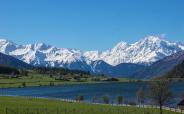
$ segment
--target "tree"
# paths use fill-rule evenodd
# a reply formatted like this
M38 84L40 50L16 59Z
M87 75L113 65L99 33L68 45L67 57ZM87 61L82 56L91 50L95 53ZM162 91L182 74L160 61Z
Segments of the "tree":
M168 81L163 80L161 81L155 81L151 83L149 89L150 89L150 93L149 96L153 103L156 103L154 104L159 105L160 113L161 114L162 114L163 110L162 112L163 108L162 110L163 105L165 105L169 103L170 103L170 102L172 98L172 91L170 90L170 86Z
M84 101L84 96L79 96L79 100L80 102Z
M54 82L50 82L49 84L50 86L54 86Z
M118 96L117 99L117 103L119 104L123 104L123 96Z
M53 78L53 75L52 74L48 75L51 77L49 78Z
M84 96L81 95L77 97L76 100L80 102L84 101Z
M22 87L26 87L26 82L22 82Z
M180 96L180 99L183 100L184 100L184 92L182 92Z
M79 82L81 81L81 78L79 76L75 76L74 79Z
M97 97L95 95L92 99L92 103L96 103L97 101Z
M20 69L19 73L20 71L20 75L24 76L28 76L28 71L23 69Z
M109 97L105 95L104 97L103 95L103 101L105 104L109 104Z
M143 104L144 102L145 97L144 92L145 91L141 88L137 90L139 91L136 92L137 99L137 101L139 104Z
M104 81L119 81L119 79L115 78L108 78Z

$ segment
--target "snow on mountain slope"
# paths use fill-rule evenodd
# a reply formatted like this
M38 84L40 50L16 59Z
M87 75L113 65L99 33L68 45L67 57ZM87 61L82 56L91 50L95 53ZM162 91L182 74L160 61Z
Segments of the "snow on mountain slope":
M150 64L154 62L179 51L184 50L184 45L179 43L173 43L154 36L149 36L133 44L128 44L124 42L120 42L113 48L109 50L103 52L95 51L88 51L84 52L75 49L59 48L41 43L32 44L24 45L18 45L10 41L4 39L0 39L0 52L4 53L5 54L13 56L27 63L29 63L36 66L47 66L66 67L68 68L88 70L95 71L94 67L90 65L95 61L103 60L105 62L113 66L115 66L122 63L131 63L146 64Z
M153 36L149 36L133 44L128 44L124 42L122 42L118 43L115 47L111 49L101 53L93 52L88 52L84 53L84 55L94 61L95 60L103 60L109 64L115 66L121 63L131 63L146 64L150 64L156 61L161 59L166 56L168 56L182 50L184 50L183 47L184 45L181 45L177 43L173 43L162 39L158 37Z
M58 48L48 45L41 43L32 44L24 45L19 45L15 44L10 41L3 39L1 39L0 42L0 52L5 53L5 54L13 56L28 63L38 66L55 66L61 63L64 64L70 64L71 62L80 61L84 61L83 56L82 58L82 53L78 50L62 48Z

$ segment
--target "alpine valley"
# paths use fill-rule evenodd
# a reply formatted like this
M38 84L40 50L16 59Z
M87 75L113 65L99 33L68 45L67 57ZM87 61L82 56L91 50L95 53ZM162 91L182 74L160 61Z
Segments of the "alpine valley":
M0 52L4 54L12 56L18 59L34 66L58 67L61 67L86 71L97 74L103 74L111 76L120 77L148 78L155 76L159 76L167 72L179 64L184 60L184 44L174 42L170 42L162 38L155 36L148 36L133 44L128 44L124 42L119 42L116 46L111 49L102 52L98 51L85 51L85 52L75 49L59 48L41 43L23 45L19 45L11 41L4 39L0 39ZM153 71L154 68L154 73Z

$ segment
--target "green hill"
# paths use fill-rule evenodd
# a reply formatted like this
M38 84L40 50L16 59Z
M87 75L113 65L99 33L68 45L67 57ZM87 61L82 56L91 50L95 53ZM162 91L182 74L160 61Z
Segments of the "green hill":
M164 76L164 77L169 78L184 78L184 60L182 63L176 66L169 72L165 75Z
M0 53L0 65L11 66L9 67L20 68L31 68L32 66L26 63L11 56L3 54L4 53Z

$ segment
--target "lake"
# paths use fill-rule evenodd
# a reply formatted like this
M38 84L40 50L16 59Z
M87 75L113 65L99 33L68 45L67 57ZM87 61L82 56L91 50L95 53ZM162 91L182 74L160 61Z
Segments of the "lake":
M116 97L120 95L124 97L124 100L128 102L133 101L135 102L136 100L136 93L139 88L143 88L145 91L145 93L149 93L148 92L147 84L142 82L138 82L140 83L108 83L88 84L72 84L56 86L48 86L36 87L16 88L12 88L0 89L0 94L3 95L23 96L43 97L48 98L54 98L71 99L75 99L76 97L81 95L84 96L86 102L88 102L92 101L92 98L97 98L97 102L102 102L102 96L106 95L109 96L110 100L111 103L115 102L116 98ZM171 84L172 86L171 85L174 94L175 100L175 105L178 100L179 102L179 97L182 92L184 92L184 82L176 82Z

